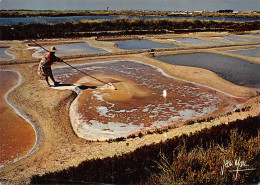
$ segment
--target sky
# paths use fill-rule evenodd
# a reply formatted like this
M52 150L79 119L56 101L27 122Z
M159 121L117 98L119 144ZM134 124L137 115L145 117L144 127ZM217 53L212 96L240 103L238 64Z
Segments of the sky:
M145 10L172 11L203 10L214 11L228 9L239 11L260 10L260 0L0 0L0 9L8 9L6 10L15 9L43 10L106 10L108 6L109 10Z

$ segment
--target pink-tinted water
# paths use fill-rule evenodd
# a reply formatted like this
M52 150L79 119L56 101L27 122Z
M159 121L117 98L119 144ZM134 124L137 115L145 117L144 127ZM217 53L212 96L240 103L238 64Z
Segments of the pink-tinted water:
M16 72L12 71L0 71L0 96L1 94L0 103L0 160L0 165L6 165L13 162L18 158L22 157L28 153L34 146L36 137L33 127L25 120L15 113L12 107L6 102L5 97L6 93L15 86L18 82L20 77Z
M89 74L91 74L106 82L112 82L118 90L110 90L92 89L84 90L78 98L77 118L78 124L77 130L84 138L91 139L106 139L110 138L123 137L139 131L162 127L176 123L184 122L184 121L209 115L223 109L232 107L245 101L245 99L233 98L217 91L194 84L169 77L165 75L158 69L144 64L130 61L121 61L117 62L113 62L90 64L81 65L77 67ZM67 83L77 83L83 85L95 85L96 81L76 71L69 68L59 68L54 70L55 77L60 80Z

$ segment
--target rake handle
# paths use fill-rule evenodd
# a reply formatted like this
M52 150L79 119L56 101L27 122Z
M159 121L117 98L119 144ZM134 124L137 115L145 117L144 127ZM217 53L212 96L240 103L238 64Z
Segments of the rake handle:
M71 67L72 68L73 68L82 73L92 78L105 84L109 84L107 85L112 86L111 84L105 82L90 75L80 70L73 66L62 60L62 62ZM24 36L31 42L32 42L44 50L48 52L49 52L49 51L36 42L29 38L28 36L21 32L17 30L12 27L11 29L20 34Z
M108 84L110 86L112 85L103 81L88 74L84 72L73 66L62 60L62 62L74 69L75 69L80 72L92 78L105 84Z

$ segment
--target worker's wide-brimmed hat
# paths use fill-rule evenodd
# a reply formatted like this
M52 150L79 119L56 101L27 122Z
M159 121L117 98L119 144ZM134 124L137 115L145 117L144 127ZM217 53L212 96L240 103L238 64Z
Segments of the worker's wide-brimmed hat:
M56 46L52 46L49 51L50 52L56 52L58 50L54 47Z

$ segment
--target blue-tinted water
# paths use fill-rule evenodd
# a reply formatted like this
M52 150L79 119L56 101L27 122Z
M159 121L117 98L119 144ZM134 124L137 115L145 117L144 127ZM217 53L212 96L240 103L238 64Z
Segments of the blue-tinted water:
M260 37L260 34L256 33L255 34L253 33L251 34L245 34L243 35L252 36L256 36Z
M8 53L7 54L7 50L10 48L0 48L0 61L3 60L7 60L15 58L12 56L14 55L12 55Z
M72 55L82 54L93 53L100 53L107 52L107 51L102 49L96 48L95 48L91 46L87 43L70 43L66 44L54 45L58 51L56 52L57 56ZM37 58L41 58L46 52L46 51L42 49L37 52L33 54L33 57ZM52 46L50 46L43 47L48 50Z
M220 38L223 38L230 41L235 42L260 42L260 40L248 39L238 37L228 36L224 36Z
M226 45L230 43L222 42L213 42L200 39L196 38L175 38L173 39L168 39L171 40L176 41L181 43L184 44L196 46L201 45Z
M117 19L120 17L118 16L65 16L63 17L16 17L4 18L0 18L0 25L16 25L20 23L28 24L37 23L54 23L73 22L78 22L84 20L108 20Z
M260 49L247 49L245 50L238 50L226 51L229 53L240 55L244 56L253 57L260 57ZM260 74L260 71L259 72Z
M162 44L158 43L148 40L127 40L123 41L114 41L114 43L118 45L118 48L128 50L133 50L146 49L163 48L171 48L178 47L180 46L169 44Z
M144 19L186 19L207 20L211 20L232 21L240 21L244 22L253 21L259 21L259 19L257 18L233 18L213 17L179 17L159 16L66 16L62 17L15 17L5 18L1 17L0 20L0 25L16 25L20 23L28 24L35 23L52 23L73 22L78 22L84 20L110 20L122 18L127 19L133 19L137 18Z
M198 53L194 54L190 54L170 56L159 57L155 57L155 59L171 64L178 65L187 66L198 67L210 70L216 73L223 78L227 80L236 84L249 87L260 88L260 65L255 64L244 60L232 57L211 53Z

